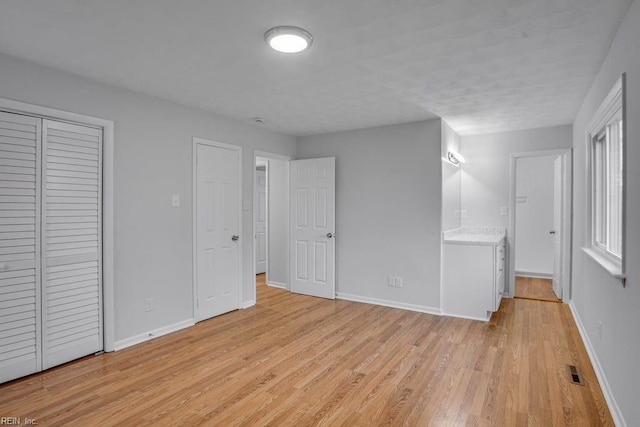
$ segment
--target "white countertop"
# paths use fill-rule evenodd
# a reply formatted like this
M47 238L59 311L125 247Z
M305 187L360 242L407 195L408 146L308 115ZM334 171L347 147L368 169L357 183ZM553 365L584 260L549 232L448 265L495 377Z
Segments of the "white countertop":
M463 227L443 232L443 243L454 244L479 245L497 245L505 238L506 232L504 228L500 227Z

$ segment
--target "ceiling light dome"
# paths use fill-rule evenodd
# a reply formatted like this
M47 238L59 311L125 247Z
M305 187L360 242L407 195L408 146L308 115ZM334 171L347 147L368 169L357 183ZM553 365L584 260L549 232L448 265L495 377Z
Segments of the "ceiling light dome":
M269 29L265 34L265 41L271 48L279 52L286 53L298 53L308 49L311 45L313 39L310 33L301 28L292 26L279 26Z

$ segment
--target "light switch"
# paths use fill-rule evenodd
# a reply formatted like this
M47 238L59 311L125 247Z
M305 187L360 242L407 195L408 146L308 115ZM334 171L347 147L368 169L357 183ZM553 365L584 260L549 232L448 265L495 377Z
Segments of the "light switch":
M500 209L500 215L503 216L508 216L508 207L504 206L503 205Z
M172 207L179 207L180 203L180 198L179 194L173 194L172 197Z
M244 200L243 203L243 211L250 211L252 207L251 200Z

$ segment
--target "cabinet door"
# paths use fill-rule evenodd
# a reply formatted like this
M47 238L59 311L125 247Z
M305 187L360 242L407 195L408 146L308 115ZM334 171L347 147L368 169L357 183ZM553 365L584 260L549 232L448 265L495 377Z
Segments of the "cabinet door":
M47 120L43 120L43 260L43 369L103 350L102 334L101 231L101 166L102 130Z
M39 219L40 187L40 121L32 117L0 112L0 383L39 371L41 367L40 352L40 225Z

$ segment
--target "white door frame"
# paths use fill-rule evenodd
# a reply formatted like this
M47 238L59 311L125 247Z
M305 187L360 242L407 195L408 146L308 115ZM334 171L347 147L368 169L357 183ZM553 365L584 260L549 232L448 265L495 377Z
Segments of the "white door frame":
M262 158L279 160L287 162L294 159L293 157L259 150L254 150L252 179L253 184L252 187L253 200L255 201L257 192L256 177L256 162L258 157ZM256 241L255 237L256 231L256 220L257 220L255 204L252 209L252 237L253 245L252 256L253 262L252 271L252 275L254 282L254 295L252 300L255 304L256 299L255 290L255 284L256 268L255 264L256 252ZM268 284L269 272L269 265L268 222L269 215L268 214L269 199L268 190L268 171L267 173L267 245L266 252L267 256L266 277ZM287 275L289 270L288 266L289 258L289 248L287 244L287 252L286 256L287 264ZM286 290L290 290L290 279L287 277ZM287 227L287 232L286 241L289 242L289 232ZM287 188L286 190L288 195L289 188Z
M102 251L103 313L103 341L104 351L110 352L115 350L114 275L114 122L110 120L22 102L4 98L0 98L0 109L10 112L35 116L40 118L49 119L103 129L103 147L102 227Z
M516 209L516 163L518 158L545 157L558 156L562 158L563 171L562 176L562 234L561 239L562 255L561 276L563 281L562 286L563 302L568 303L571 298L571 237L572 231L571 227L572 207L572 149L545 150L540 151L517 153L512 153L510 159L509 226L507 231L508 249L508 274L508 295L512 298L515 294L515 279L516 219L515 215Z
M235 145L219 142L197 137L193 137L192 146L192 274L193 320L197 319L196 313L197 307L197 221L197 144L220 148L238 151L238 163L237 167L238 179L238 234L240 238L238 242L238 287L239 285L237 308L241 308L243 299L243 280L242 276L243 266L243 245L242 218L243 214L242 205L242 147ZM255 270L255 261L253 267Z

